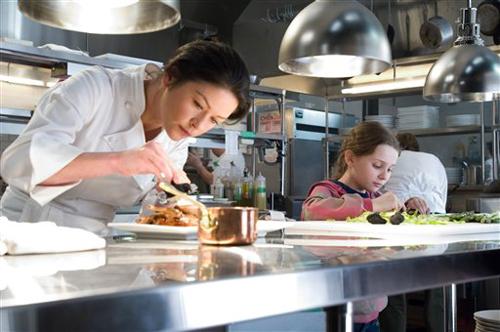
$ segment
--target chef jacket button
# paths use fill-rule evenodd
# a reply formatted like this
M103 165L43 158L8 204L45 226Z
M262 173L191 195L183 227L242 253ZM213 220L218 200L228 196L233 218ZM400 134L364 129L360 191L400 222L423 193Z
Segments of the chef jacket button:
M129 101L126 101L125 103L125 107L128 109L130 109L132 105L133 104Z

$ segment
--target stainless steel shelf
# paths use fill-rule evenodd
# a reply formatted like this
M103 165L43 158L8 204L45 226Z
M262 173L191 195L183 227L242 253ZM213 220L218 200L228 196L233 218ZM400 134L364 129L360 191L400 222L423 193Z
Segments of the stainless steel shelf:
M270 134L256 133L255 136L256 139L261 139L278 140L282 140L285 138L284 135L276 134Z
M474 125L472 126L462 126L458 127L438 128L414 129L403 130L393 129L394 133L410 133L420 137L431 136L458 135L456 134L478 134L482 127ZM341 141L344 136L348 134L347 130L344 134L340 135L330 135L328 139L329 142L337 142ZM492 128L486 126L485 130L488 131Z
M272 134L254 133L250 131L240 131L240 138L249 139L262 139L277 140L281 140L285 139L285 135L276 134ZM202 137L212 137L216 136L219 137L224 136L225 132L224 129L220 128L215 128L202 135Z
M440 128L415 129L407 130L399 130L398 133L411 133L417 136L432 136L447 135L466 134L479 133L482 127L479 126L474 125L472 126L462 126L458 127Z
M107 67L116 68L123 67L113 62L101 59L97 59L87 56L60 51L45 49L13 43L3 42L0 45L0 53L2 56L2 61L12 61L17 60L35 65L39 64L43 64L47 65L51 63L68 62L90 65L99 65Z
M282 97L284 93L284 90L264 86L256 85L252 84L250 87L250 96L254 98L261 99L273 99Z
M123 68L134 64L121 61L116 61L103 58L94 57L71 53L67 52L48 49L8 42L0 42L0 55L3 62L18 62L31 65L48 67L55 66L60 63L69 63L93 66L94 65L98 65L110 68ZM160 62L147 60L147 61L162 66ZM141 61L145 59L137 59Z

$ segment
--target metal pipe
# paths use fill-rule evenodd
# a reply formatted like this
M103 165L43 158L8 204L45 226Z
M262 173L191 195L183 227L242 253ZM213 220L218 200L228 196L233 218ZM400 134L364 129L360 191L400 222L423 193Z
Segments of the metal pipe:
M457 315L456 292L456 284L453 283L448 286L445 286L443 290L445 295L444 297L445 305L446 321L445 319L446 326L445 331L450 332L457 332Z
M255 98L252 98L252 104L251 108L252 112L251 118L252 124L252 131L255 135L256 131L256 113ZM256 156L255 145L255 141L254 139L254 144L252 147L252 176L255 176L256 168Z
M348 332L353 332L353 302L347 302L346 306L345 319L345 331Z
M286 94L286 90L282 90L282 95L280 100L278 100L279 105L279 109L281 113L281 128L282 140L281 163L281 171L280 192L282 196L286 196L286 185L285 181L286 177L286 166L287 144L287 139L285 121L285 112Z
M486 157L485 152L486 147L485 134L485 127L484 106L484 102L480 104L480 120L481 126L480 131L480 135L481 157L481 180L482 178L481 184L484 184L486 179L485 176L485 161Z
M325 141L324 145L325 149L324 156L325 154L325 170L324 174L325 174L324 178L327 179L329 178L329 126L329 111L328 107L329 105L329 101L327 95L325 95Z
M341 127L344 128L346 127L346 121L345 104L345 98L342 98L341 109L342 119L342 123Z
M339 305L334 307L330 307L325 309L326 317L326 331L351 332L353 331L353 302L348 302L344 305Z
M498 101L492 101L492 126L496 129L493 129L492 134L492 170L493 180L497 180L498 179L499 159L499 153L500 155L499 147L499 143L497 138L498 132L498 128L495 128L498 124L497 119L497 111Z

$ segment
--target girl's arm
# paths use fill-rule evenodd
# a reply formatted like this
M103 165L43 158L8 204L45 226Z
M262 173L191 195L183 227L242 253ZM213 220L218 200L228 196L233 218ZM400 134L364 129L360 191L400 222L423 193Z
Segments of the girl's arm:
M372 199L365 199L355 194L345 194L341 195L338 193L330 190L324 185L318 184L320 185L315 186L303 204L302 211L302 220L324 220L328 219L343 220L347 219L347 217L355 217L360 215L365 211L373 211Z

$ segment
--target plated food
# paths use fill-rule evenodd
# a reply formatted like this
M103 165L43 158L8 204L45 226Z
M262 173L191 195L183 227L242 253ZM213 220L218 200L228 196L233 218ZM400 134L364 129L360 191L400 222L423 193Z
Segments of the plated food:
M147 214L141 214L136 222L140 224L147 224L171 226L197 226L201 217L200 210L196 206L188 205L181 205L165 206L153 205L151 204L146 207Z
M422 214L407 212L393 212L365 212L361 215L357 217L347 219L348 222L367 222L373 224L387 224L398 225L402 223L408 224L427 225L443 225L461 223L500 224L500 212L490 213L477 213L471 212L442 214Z

